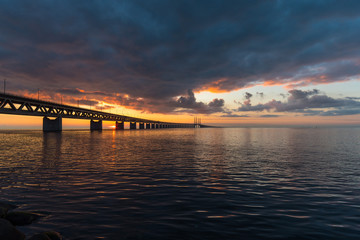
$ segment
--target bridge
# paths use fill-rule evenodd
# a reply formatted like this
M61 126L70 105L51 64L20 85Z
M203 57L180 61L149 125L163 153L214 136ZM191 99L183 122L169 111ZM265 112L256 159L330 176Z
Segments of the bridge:
M124 130L124 122L130 122L130 129L148 129L171 128L192 128L209 127L196 122L192 124L186 123L182 123L164 122L121 115L77 107L46 101L23 97L10 94L0 94L0 114L13 114L18 115L39 116L43 117L43 132L62 131L62 118L86 119L90 120L90 130L102 130L102 121L116 121L115 128L117 130Z

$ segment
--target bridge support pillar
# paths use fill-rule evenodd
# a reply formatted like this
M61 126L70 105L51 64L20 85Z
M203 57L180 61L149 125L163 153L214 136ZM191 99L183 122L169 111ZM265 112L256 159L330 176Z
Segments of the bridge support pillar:
M150 123L146 123L146 129L150 129Z
M62 131L62 119L61 117L57 117L57 118L52 120L47 117L44 117L43 120L43 131L46 132L57 132Z
M102 120L98 120L98 121L91 120L90 123L90 130L102 130Z
M136 129L136 122L130 122L130 129Z
M139 129L144 129L144 123L139 123Z
M115 130L124 130L124 122L123 121L121 122L116 122L115 126Z

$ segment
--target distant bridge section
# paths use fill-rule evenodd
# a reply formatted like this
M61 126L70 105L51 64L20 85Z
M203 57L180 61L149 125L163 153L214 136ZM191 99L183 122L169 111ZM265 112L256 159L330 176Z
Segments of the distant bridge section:
M43 120L43 131L62 131L62 118L86 119L90 120L90 130L102 130L102 121L116 121L116 130L123 130L125 121L130 123L130 129L146 129L169 128L198 128L205 125L198 124L178 123L156 121L152 120L132 117L128 116L109 113L77 107L29 98L8 94L0 94L0 114L13 114L17 115L40 116L44 117ZM54 118L56 119L49 119Z

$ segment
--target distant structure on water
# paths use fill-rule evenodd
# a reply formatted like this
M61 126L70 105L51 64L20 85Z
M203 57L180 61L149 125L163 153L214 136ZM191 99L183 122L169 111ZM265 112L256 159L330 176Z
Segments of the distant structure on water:
M124 130L124 123L129 121L130 129L150 129L173 128L195 128L210 127L201 124L201 118L195 117L193 124L185 123L181 123L165 122L139 118L115 114L77 107L46 101L18 96L5 93L5 80L4 83L4 93L0 95L0 114L28 115L31 116L43 116L43 132L62 131L62 118L85 119L90 119L90 130L102 130L102 121L115 121L115 130Z

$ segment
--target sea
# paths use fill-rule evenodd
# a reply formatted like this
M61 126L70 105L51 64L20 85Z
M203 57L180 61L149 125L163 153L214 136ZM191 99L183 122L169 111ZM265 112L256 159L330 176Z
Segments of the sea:
M163 240L186 239L220 239L360 239L360 128L305 128L222 128L133 130L115 131L110 130L98 131L64 131L60 133L44 133L40 131L0 131L0 200L17 204L19 210L39 213L43 217L30 225L17 227L29 237L36 233L50 230L59 231L66 240L105 239L158 239Z

